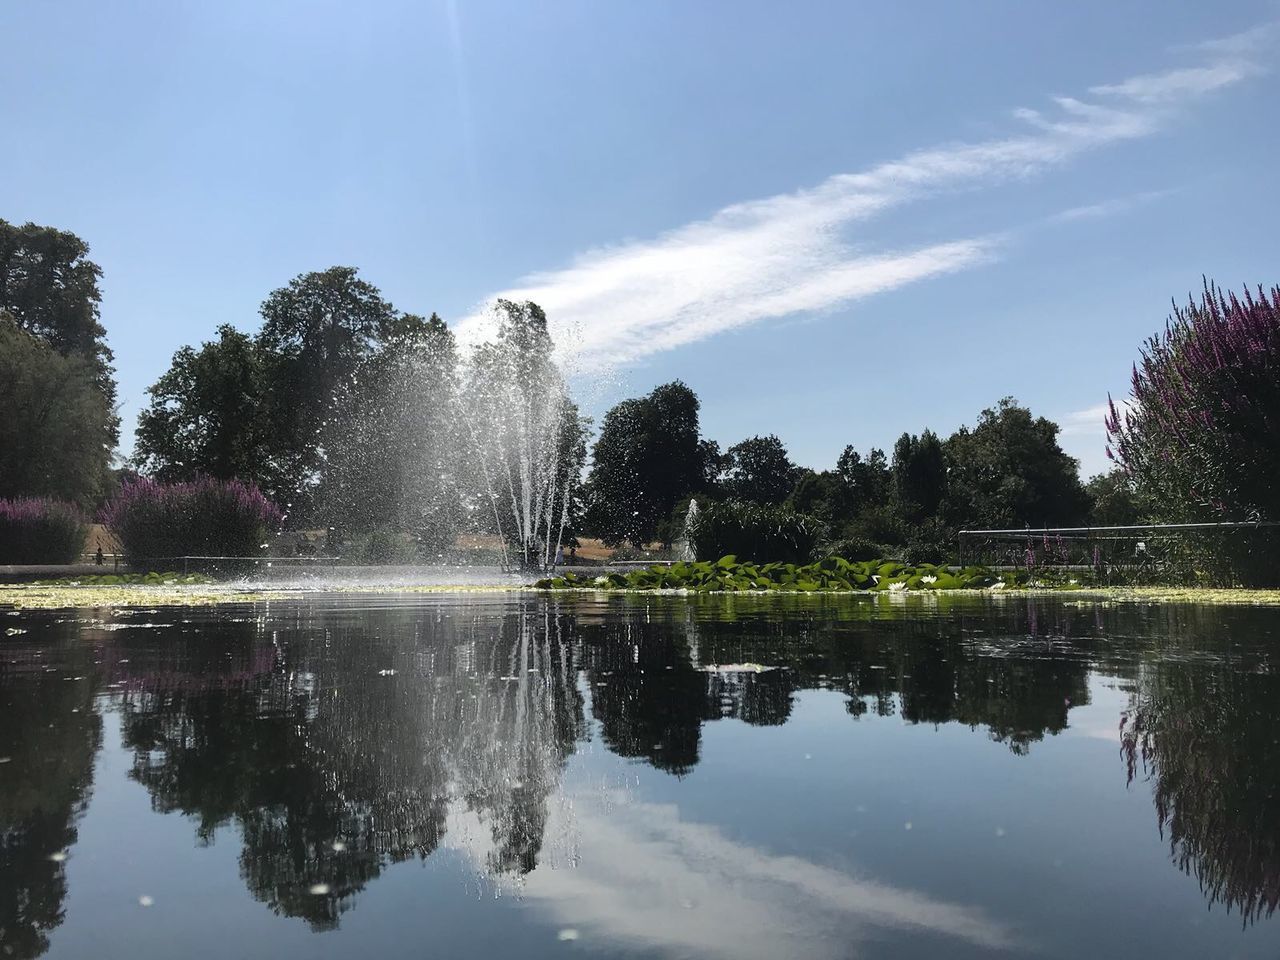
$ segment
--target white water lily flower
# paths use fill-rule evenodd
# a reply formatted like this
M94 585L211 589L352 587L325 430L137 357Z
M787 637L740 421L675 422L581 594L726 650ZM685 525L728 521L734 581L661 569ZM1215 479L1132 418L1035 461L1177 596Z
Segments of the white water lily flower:
M599 576L594 579L593 583L596 585L606 585L608 582L608 578L605 576Z
M934 575L926 575L921 577L921 582L927 584L937 583L938 577Z
M905 591L907 588L907 583L899 581L894 583L889 584L888 589L891 592Z
M999 581L986 588L992 590L1001 590L1006 588L1007 584L1003 581Z

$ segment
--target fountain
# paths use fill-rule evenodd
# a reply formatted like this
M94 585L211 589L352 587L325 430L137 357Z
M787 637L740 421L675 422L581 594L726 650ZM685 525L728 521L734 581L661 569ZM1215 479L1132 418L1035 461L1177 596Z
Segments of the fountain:
M697 520L699 509L696 499L691 499L680 537L673 543L672 550L673 555L676 560L687 562L694 562L697 558L690 534Z
M457 395L459 418L464 426L468 460L473 465L502 543L504 566L527 570L548 568L558 554L570 514L572 497L585 454L585 426L554 361L545 313L535 304L499 300L494 309L497 331L495 340L476 346L463 368L461 387Z

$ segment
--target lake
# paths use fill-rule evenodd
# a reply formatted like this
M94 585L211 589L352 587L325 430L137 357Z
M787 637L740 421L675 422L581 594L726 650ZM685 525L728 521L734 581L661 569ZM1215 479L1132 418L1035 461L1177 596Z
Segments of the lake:
M418 595L318 594L289 600L209 607L0 613L0 954L24 958L376 957L1271 958L1280 946L1280 677L1276 672L1280 609L1107 603L1061 596L765 597L550 596L511 592Z

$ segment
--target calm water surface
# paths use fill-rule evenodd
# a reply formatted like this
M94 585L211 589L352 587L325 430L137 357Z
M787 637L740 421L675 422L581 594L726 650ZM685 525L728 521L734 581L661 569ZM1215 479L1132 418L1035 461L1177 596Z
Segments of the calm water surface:
M1100 605L1028 598L604 598L455 595L410 598L330 596L236 607L0 614L0 954L19 957L689 957L693 958L1278 957L1280 943L1280 678L1276 672L1280 610Z

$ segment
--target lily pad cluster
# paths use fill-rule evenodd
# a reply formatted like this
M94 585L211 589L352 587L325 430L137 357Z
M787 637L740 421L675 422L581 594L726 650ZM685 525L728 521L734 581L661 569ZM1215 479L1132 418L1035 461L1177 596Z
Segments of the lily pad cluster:
M136 573L91 575L34 581L35 586L103 586L126 585L147 585L158 586L178 584L188 585L214 583L210 577L195 573L159 572L149 572L145 574Z
M594 577L571 574L538 580L535 588L552 590L575 589L632 590L686 590L698 592L748 592L779 591L802 592L871 590L878 591L984 589L999 589L1024 585L1025 575L1018 573L997 573L977 565L958 569L946 565L924 564L910 565L888 560L853 561L834 556L806 565L777 562L761 564L741 563L731 554L716 561L680 562L666 566L657 565L630 573L610 573Z

